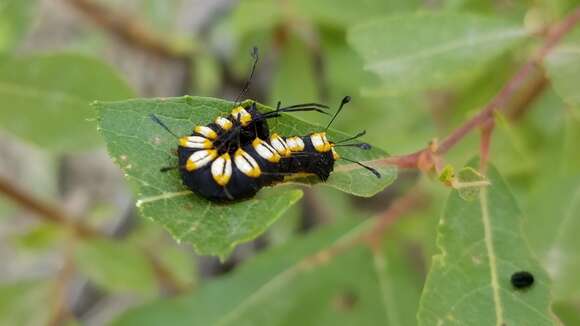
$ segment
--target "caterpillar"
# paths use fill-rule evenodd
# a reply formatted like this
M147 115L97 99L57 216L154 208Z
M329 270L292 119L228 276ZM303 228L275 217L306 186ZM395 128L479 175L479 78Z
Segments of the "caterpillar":
M207 125L194 127L191 135L180 137L169 129L156 115L151 115L152 120L178 139L178 166L160 168L164 172L173 169L179 169L182 183L192 191L209 200L216 201L232 201L253 197L262 187L283 181L285 177L301 173L314 174L322 181L326 181L334 168L334 162L341 158L334 148L338 146L353 146L363 149L369 149L370 145L363 143L345 143L363 136L364 131L353 137L337 142L328 141L326 131L341 111L345 104L351 101L349 96L344 97L338 109L329 122L324 131L311 133L307 135L286 137L275 133L270 134L267 120L278 117L283 113L314 111L325 114L328 106L316 103L307 103L283 107L279 101L276 110L261 113L257 108L255 101L248 100L238 104L239 99L248 89L258 61L257 48L252 53L254 61L250 75L242 91L235 101L231 112L227 117L219 116ZM377 171L361 163L347 158L342 158L360 165L380 177Z
M178 166L173 168L178 168L184 185L197 194L211 201L233 201L252 197L262 188L284 180L286 176L304 173L316 175L321 181L326 181L333 170L335 161L341 158L335 148L342 146L353 146L363 149L369 149L370 145L363 143L346 143L364 135L364 131L352 137L336 142L327 140L326 131L347 102L351 101L348 96L343 99L339 108L324 131L314 132L307 135L286 137L275 133L270 134L264 115L269 117L269 113L262 114L255 110L255 103L249 111L255 113L246 125L241 122L240 107L233 108L231 115L235 119L223 129L222 124L215 122L202 128L196 126L191 136L179 137L171 131L163 122L153 115L152 119L177 138L179 142L178 151ZM342 158L360 165L379 177L379 173L374 169L354 160ZM244 140L241 136L245 131L254 138ZM285 110L279 108L274 111L277 116ZM221 137L229 137L229 140L220 140ZM254 132L261 125L261 132ZM233 139L230 135L237 135Z

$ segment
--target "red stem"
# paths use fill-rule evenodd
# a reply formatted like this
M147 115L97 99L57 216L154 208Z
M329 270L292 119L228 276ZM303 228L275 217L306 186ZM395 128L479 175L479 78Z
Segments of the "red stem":
M481 126L494 120L493 114L495 110L500 110L504 109L504 105L510 100L515 93L529 77L534 70L535 66L541 64L545 58L550 52L562 39L580 20L580 6L560 22L554 25L550 29L543 45L529 61L521 67L519 71L511 78L490 102L476 115L456 129L441 142L436 150L433 153L431 147L426 148L410 154L390 157L385 159L374 161L375 164L384 165L396 165L402 168L418 168L420 160L425 154L429 157L442 155L446 153L476 127ZM489 148L489 143L485 143L486 149ZM487 137L491 136L486 134Z

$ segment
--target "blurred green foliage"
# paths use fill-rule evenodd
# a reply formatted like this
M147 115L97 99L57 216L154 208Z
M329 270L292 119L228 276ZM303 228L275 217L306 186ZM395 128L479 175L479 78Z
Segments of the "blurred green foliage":
M116 12L125 12L172 46L190 52L192 57L168 61L186 63L189 93L197 97L126 100L146 94L127 82L131 70L110 55L121 40L100 31L97 26L73 32L75 39L61 49L67 50L34 51L34 45L23 45L38 22L41 7L37 1L0 0L0 137L25 153L17 155L1 148L0 177L10 177L21 189L39 199L57 203L62 181L62 158L102 151L106 144L113 160L120 165L146 218L130 228L129 236L73 239L72 233L58 225L21 225L22 212L0 204L0 230L11 254L0 270L0 325L45 325L57 315L55 308L72 289L63 289L60 270L68 258L74 266L74 274L88 280L107 295L134 298L106 320L118 325L435 325L439 321L453 324L493 325L498 315L509 324L557 324L556 317L569 326L580 321L580 259L576 234L580 230L580 27L577 27L539 65L533 77L547 77L546 83L522 85L513 102L505 104L520 110L517 115L496 113L490 158L497 170L490 167L484 189L448 190L455 177L463 181L477 181L475 170L461 170L464 163L479 153L479 135L474 131L445 156L446 175L400 173L386 167L379 182L363 170L337 172L328 187L312 186L298 205L302 192L295 184L262 191L256 199L231 205L213 205L184 191L185 195L165 198L167 193L181 194L184 190L176 175L155 173L173 160L173 140L147 118L148 113L157 112L173 128L183 134L195 124L204 124L231 104L207 97L230 97L231 88L240 88L251 65L247 50L257 44L262 54L252 90L261 97L256 100L273 107L279 99L285 104L320 101L335 107L344 94L354 99L333 126L342 132L334 135L353 134L365 128L365 140L391 154L407 154L425 147L434 138L446 136L480 110L545 41L545 27L562 19L580 5L580 0L534 1L441 0L441 1L366 0L245 0L224 8L202 29L185 30L176 19L188 14L189 1L103 1L98 2ZM420 193L428 199L392 224L379 244L344 245L372 228L377 217L404 191ZM326 123L328 117L307 113L272 121L272 128L284 133L304 133ZM228 275L199 275L207 266L195 253L242 261ZM110 203L91 203L83 215L104 215L96 211L108 206L104 218L90 219L91 225L108 231L124 214L113 210ZM521 269L533 272L537 282L527 291L516 291L508 283L511 272ZM269 246L259 252L240 257L236 246L260 236ZM366 154L348 152L352 158L368 160L388 157L378 149ZM46 262L32 273L19 273L21 266L31 260ZM307 234L295 231L304 227L305 216L313 216L316 229ZM68 323L84 323L86 316L64 315ZM105 143L96 131L99 116ZM463 179L461 171L471 171L469 180ZM364 201L351 195L375 196ZM160 198L150 206L147 198Z

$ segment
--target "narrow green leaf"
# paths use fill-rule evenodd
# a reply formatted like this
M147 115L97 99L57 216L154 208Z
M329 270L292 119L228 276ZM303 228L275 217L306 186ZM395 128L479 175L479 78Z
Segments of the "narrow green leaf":
M438 228L438 246L441 253L433 257L433 263L422 296L418 316L420 325L441 325L445 324L470 325L555 325L550 308L549 279L528 248L527 242L521 231L522 216L509 189L495 168L489 166L487 176L492 185L480 189L478 200L464 201L455 190L451 194ZM534 275L535 281L531 288L524 290L515 290L511 284L511 274L521 271L529 271ZM477 167L477 162L469 165Z
M567 36L564 41L549 54L546 59L546 67L553 86L556 91L563 99L566 103L576 108L580 108L580 92L578 91L580 83L580 29L576 28L574 32Z
M577 250L580 246L580 240L577 233L580 228L580 176L577 175L573 177L555 178L538 186L531 197L527 209L528 219L524 225L532 247L543 263L553 280L553 291L555 299L566 300L580 300L580 254Z
M384 84L376 89L366 90L367 95L392 95L429 88L446 86L453 82L465 81L476 76L487 62L504 52L526 36L524 28L506 21L499 19L462 13L449 13L429 13L405 14L389 16L382 19L359 25L349 30L348 39L351 45L364 59L366 63L365 68L379 76Z
M0 126L21 137L52 150L88 149L100 142L96 129L95 115L89 104L95 100L116 100L132 97L133 93L111 68L97 60L82 56L62 54L19 58L5 58L0 61L0 96L3 100L4 109L0 111Z
M154 325L160 322L173 325L387 325L412 325L415 321L415 312L420 284L413 278L413 274L399 247L392 243L384 246L384 250L373 255L367 248L355 247L332 258L320 252L332 246L345 243L368 228L372 223L356 224L350 223L318 231L304 238L295 239L282 246L271 249L244 264L231 276L208 283L197 292L177 299L161 300L131 310L113 324L121 326L136 325Z
M142 250L135 246L127 242L120 242L111 240L94 239L81 242L76 249L75 258L79 270L91 280L101 287L112 292L135 292L144 295L155 295L157 288L157 284L152 266Z
M191 242L199 253L224 257L238 244L253 239L263 232L293 204L301 197L301 192L284 186L261 190L256 198L230 204L215 204L193 194L182 185L178 172L159 173L160 167L176 165L176 140L149 119L149 115L154 112L179 135L190 134L194 126L211 122L219 115L227 115L233 103L217 99L196 97L166 99L141 99L119 102L96 104L100 117L100 127L107 143L110 155L123 170L136 192L142 215L164 225L178 241ZM383 189L392 182L396 174L395 168L379 168L383 178L378 179L367 171L347 162L338 161L334 172L325 184L359 196L371 196ZM322 129L289 116L285 116L271 122L273 130L285 135L300 135ZM385 152L375 149L365 151L349 148L340 153L352 159L366 161L386 156ZM330 139L341 139L347 135L330 131ZM293 182L316 183L313 178L304 178Z

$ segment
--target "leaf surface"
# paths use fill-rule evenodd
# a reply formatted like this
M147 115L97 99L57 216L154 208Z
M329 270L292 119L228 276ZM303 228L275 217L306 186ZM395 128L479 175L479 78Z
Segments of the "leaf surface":
M580 83L580 28L576 27L574 31L564 39L562 43L549 53L546 59L546 67L554 88L566 103L580 110L580 93L578 90Z
M230 276L209 283L196 292L177 299L161 300L137 308L122 316L114 325L122 326L135 325L154 325L161 321L173 325L396 325L413 325L415 321L415 312L420 284L414 277L409 263L396 243L386 244L374 254L364 247L354 247L334 257L328 257L329 248L343 244L367 229L372 223L349 223L317 231L307 237L294 239L284 245L270 250L245 263Z
M54 286L50 282L38 280L39 281L23 281L16 283L4 284L0 284L0 325L45 325L50 321L51 307L48 303L51 302L51 292ZM34 307L34 313L31 313L31 307Z
M457 191L453 191L448 200L447 206L439 224L437 242L440 252L434 258L422 296L418 315L419 325L555 325L550 308L549 279L531 252L521 230L522 216L509 189L495 168L489 166L487 176L492 185L481 188L477 199L469 201L462 199ZM528 271L534 275L535 281L531 288L524 290L515 290L511 284L511 275L520 271Z
M293 204L301 198L301 191L283 185L261 190L256 197L249 200L225 204L215 204L193 194L182 185L178 171L163 173L159 172L160 167L176 165L176 157L174 151L177 146L175 138L150 120L149 114L154 113L179 135L190 134L194 126L211 122L219 115L225 115L232 109L232 103L217 99L196 97L162 99L140 99L118 102L96 104L100 117L100 127L107 143L110 155L123 170L127 178L135 190L142 215L164 225L178 241L191 242L199 253L224 257L238 244L253 239L263 232ZM378 168L382 176L379 180L368 171L348 162L338 161L330 179L324 184L358 196L371 196L383 189L393 181L397 171L391 167ZM314 126L290 116L285 116L269 123L272 130L284 135L303 135L323 128ZM386 152L376 149L365 151L349 148L340 148L340 154L355 160L368 161L386 156ZM291 181L309 184L317 183L316 178L300 178ZM330 131L328 139L342 139L348 136Z
M577 232L580 228L580 175L555 178L545 182L537 187L531 197L527 208L528 216L525 225L525 229L530 240L530 244L544 265L554 282L553 291L555 298L562 300L567 299L580 300L580 254L578 250L580 242Z
M154 273L152 264L148 260L143 251L131 243L100 239L89 239L80 243L76 249L75 256L75 260L80 271L99 286L109 291L116 292L134 292L143 295L155 295L157 288L157 284Z
M132 97L133 93L127 85L111 68L97 60L87 57L76 55L61 54L55 55L14 58L4 58L0 60L0 96L3 100L3 108L0 112L0 127L36 144L52 150L85 150L98 145L101 141L96 130L95 115L89 104L95 100L117 100Z
M349 30L348 38L350 45L365 59L365 69L373 72L381 78L383 85L374 89L368 89L364 92L369 95L395 95L428 88L448 86L451 82L464 81L474 77L485 67L485 63L501 54L526 36L526 31L518 25L499 19L462 13L416 13L389 16L356 26Z
M0 0L0 52L10 51L23 35L27 29L33 17L34 9L37 5L37 0Z

